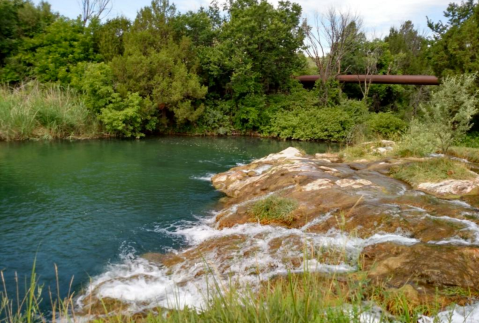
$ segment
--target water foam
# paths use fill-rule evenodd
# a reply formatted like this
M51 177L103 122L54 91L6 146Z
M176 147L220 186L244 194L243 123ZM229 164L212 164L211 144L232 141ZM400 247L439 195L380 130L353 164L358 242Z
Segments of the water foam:
M216 174L214 173L206 173L206 174L198 176L191 176L190 179L198 180L202 181L206 181L211 182L212 177Z
M160 232L183 238L191 246L186 252L212 239L230 238L238 241L237 248L226 253L219 248L206 249L200 258L181 261L177 264L169 267L150 262L140 257L124 257L123 263L110 265L105 273L93 279L85 295L78 299L78 305L83 305L90 295L100 298L113 298L129 304L131 312L159 306L167 308L181 308L188 306L200 310L206 306L214 278L222 286L227 286L233 281L241 287L254 287L276 275L283 275L289 272L310 272L343 273L355 271L358 258L363 248L370 245L387 242L410 245L420 241L397 234L376 234L366 239L351 236L335 229L323 234L308 232L310 224L294 229L249 223L219 230L211 226L211 218L195 225L186 223L174 230L165 230ZM332 251L342 256L335 259L322 258L321 254L327 254Z
M466 239L459 237L454 237L438 241L431 241L428 243L442 245L446 244L463 245L479 245L479 226L474 222L468 220L462 219L458 219L447 216L438 216L426 215L429 217L436 220L440 220L450 222L456 224L462 225L464 228L459 231L470 231L472 234L470 238Z
M456 306L452 309L441 312L435 317L430 317L424 316L419 319L418 323L475 323L479 322L479 303L475 303L477 304L466 306Z

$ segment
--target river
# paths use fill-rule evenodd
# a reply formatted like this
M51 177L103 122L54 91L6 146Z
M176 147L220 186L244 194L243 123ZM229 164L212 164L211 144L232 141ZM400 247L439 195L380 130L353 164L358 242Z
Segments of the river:
M39 282L46 292L50 287L55 295L56 288L54 264L58 266L61 297L66 296L73 277L72 291L78 292L89 283L91 278L105 272L109 266L148 252L165 252L186 246L187 242L179 236L167 234L179 227L192 225L200 219L208 217L222 195L211 186L209 179L212 174L224 171L240 163L244 163L291 146L303 149L308 153L323 152L329 148L326 144L316 143L287 142L256 138L176 137L162 137L143 140L112 140L29 142L0 142L0 269L4 274L9 295L15 295L15 272L20 279L20 291L29 276L35 259Z

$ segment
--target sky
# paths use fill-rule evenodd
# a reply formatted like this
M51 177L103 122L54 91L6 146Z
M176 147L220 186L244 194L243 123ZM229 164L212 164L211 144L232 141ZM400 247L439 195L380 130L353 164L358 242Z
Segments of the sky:
M363 25L367 34L379 37L387 35L390 27L394 26L398 27L403 22L407 20L412 20L414 24L419 31L427 33L427 29L426 16L436 21L443 19L443 12L452 0L340 0L292 0L303 7L303 17L312 18L316 12L321 13L332 7L344 10L348 10L362 17L363 21ZM138 10L150 4L152 0L113 0L113 8L108 18L119 15L123 15L131 19L134 19ZM74 18L80 14L80 0L46 0L52 5L52 9L67 17ZM170 0L170 3L174 3L180 12L185 12L189 10L195 11L202 6L207 7L210 0ZM275 5L279 0L268 0ZM33 0L37 3L41 0ZM220 0L219 3L224 2Z

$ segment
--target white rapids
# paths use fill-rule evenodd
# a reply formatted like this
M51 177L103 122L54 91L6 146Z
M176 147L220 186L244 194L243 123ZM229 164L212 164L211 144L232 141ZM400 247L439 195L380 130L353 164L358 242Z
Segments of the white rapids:
M142 257L129 255L125 256L122 263L110 265L105 273L93 278L85 294L78 299L77 303L80 307L92 296L100 298L109 298L118 300L129 305L129 311L140 311L148 308L161 307L172 309L188 307L200 310L205 307L214 280L225 288L232 282L241 287L255 288L259 282L267 280L276 275L283 275L289 272L334 272L341 273L355 271L359 255L364 247L385 242L393 242L398 244L411 245L420 241L397 234L376 234L366 239L350 236L334 229L325 234L306 232L310 224L298 229L290 229L249 223L219 230L212 226L213 219L211 218L193 226L179 228L173 232L158 230L162 234L172 234L183 238L193 248L211 239L235 237L244 237L237 250L230 252L227 257L220 257L217 250L208 251L203 255L203 260L195 263L181 263L168 268L160 264L150 262ZM340 261L322 261L320 257L303 257L308 253L319 255L323 252L332 250L343 255ZM298 267L285 260L300 259L301 263ZM281 246L273 249L270 244L274 241L281 241ZM202 274L208 266L210 274ZM328 213L322 217L329 217Z

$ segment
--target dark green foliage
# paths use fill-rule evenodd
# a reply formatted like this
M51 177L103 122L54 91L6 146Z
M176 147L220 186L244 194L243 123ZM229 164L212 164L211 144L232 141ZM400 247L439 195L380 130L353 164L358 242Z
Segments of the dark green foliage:
M399 29L391 28L389 35L385 38L385 42L388 43L391 54L395 56L394 59L395 68L403 74L417 75L429 73L429 66L426 61L426 53L425 49L427 46L427 41L425 37L421 36L411 21L406 21L401 25Z
M152 131L156 125L157 121L157 117L152 117L148 110L148 100L144 100L136 93L132 94L128 93L127 97L123 99L117 94L115 93L112 103L102 110L99 116L100 121L102 121L107 131L124 137L134 137L139 138L144 136L144 129Z
M398 135L407 128L407 123L401 119L391 113L387 112L381 112L376 114L372 114L369 121L367 123L372 133L388 138L389 138L395 135Z
M123 17L118 17L108 21L100 26L96 31L94 35L95 39L95 42L98 47L98 52L102 55L103 59L107 61L111 61L115 56L121 56L124 52L124 40L125 34L130 30L131 22L127 18Z
M229 2L226 8L227 12L227 17L218 36L218 45L211 48L203 53L201 63L203 69L208 73L208 84L214 84L226 93L230 93L235 98L240 98L248 94L258 94L275 92L284 88L294 71L303 66L304 62L296 53L302 47L303 35L299 27L301 9L299 5L288 2L280 2L276 8L265 0L238 0Z
M44 32L36 35L35 37L24 40L18 54L9 59L7 66L5 68L6 72L4 78L4 82L19 81L27 77L34 77L43 82L59 82L63 84L69 84L72 79L72 73L76 65L81 62L96 61L100 59L99 55L94 52L93 45L93 38L88 29L84 27L80 20L71 20L62 18L57 20L46 28Z
M41 2L36 7L31 1L25 0L0 0L0 67L3 65L5 58L9 56L16 51L22 40L22 37L31 37L41 32L56 19L58 15L52 13L50 5L45 2Z
M448 75L460 73L473 73L479 70L479 32L479 5L472 0L468 0L459 4L451 3L448 7L444 14L448 21L447 23L440 22L435 23L428 19L428 25L434 33L434 41L430 49L429 54L431 58L431 63L437 75Z
M218 101L207 101L205 104L205 108L204 112L197 122L197 128L192 132L209 133L221 135L226 135L231 133L234 128L232 121L231 114L234 108L234 102L230 100L226 101L216 100Z

